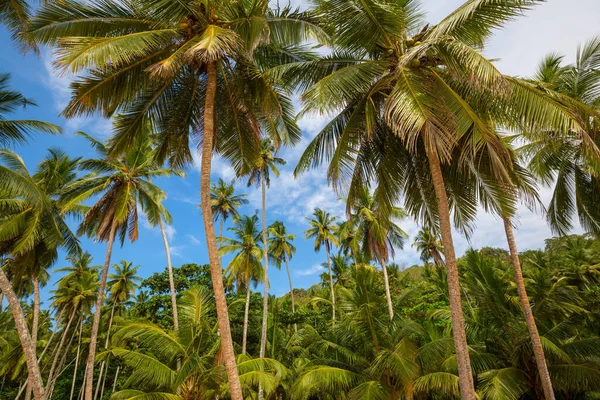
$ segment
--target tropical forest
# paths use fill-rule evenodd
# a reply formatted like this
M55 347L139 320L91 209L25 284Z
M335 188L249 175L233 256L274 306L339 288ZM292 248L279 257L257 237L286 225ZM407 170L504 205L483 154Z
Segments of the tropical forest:
M600 400L600 9L598 0L42 0L0 0L0 365L0 400Z

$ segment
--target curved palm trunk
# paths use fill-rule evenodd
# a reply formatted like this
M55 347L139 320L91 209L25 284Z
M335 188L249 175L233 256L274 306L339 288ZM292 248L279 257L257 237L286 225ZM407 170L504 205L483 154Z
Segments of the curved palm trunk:
M243 400L232 341L227 304L223 282L223 273L218 253L212 213L210 205L210 184L211 162L215 132L215 100L217 85L216 63L208 63L207 68L207 78L204 113L204 133L202 148L200 197L207 247L210 263L211 277L216 303L217 314L221 340L221 349L229 381L231 397L232 400Z
M86 376L84 394L84 400L93 400L93 393L94 365L98 334L101 315L101 311L104 299L104 295L108 273L117 226L116 222L113 222L109 236L108 245L100 283L95 309L93 322L90 339L89 350L86 366Z
M524 282L518 253L511 223L510 218L504 216L503 220L511 257L515 277L515 281L520 302L532 343L532 346L541 383L544 394L546 400L554 400L555 398L553 389L540 337L531 308L529 300Z
M248 329L249 311L250 298L251 292L250 285L248 285L247 288L245 307L244 318L243 332L242 345L242 354L246 355L247 347L247 333Z
M179 327L178 314L174 281L173 270L170 251L168 240L162 219L160 217L159 224L163 240L167 261L168 273L169 279L169 283L171 295L172 311L174 327L175 331L178 331Z
M98 398L98 395L101 391L101 386L103 390L106 373L108 366L107 364L103 359L100 369L97 383L94 396L94 400ZM104 350L108 348L110 337L110 331L112 326L116 304L116 299L111 307L111 312L107 329L107 333L105 341ZM104 379L102 378L104 373ZM100 399L102 396L100 394Z
M330 251L328 245L326 249L327 257L327 261L329 277L330 285L331 296L332 306L332 320L335 321L336 319L336 312L335 295L334 290L333 277L330 258Z
M77 347L75 364L74 371L71 388L69 400L73 399L74 392L78 369L81 349L82 332L83 326L83 317L81 320L79 331L78 343Z
M120 369L120 364L117 368L113 382L111 395L115 392L116 388L117 381Z
M285 258L286 270L290 287L290 292L292 309L292 313L295 314L295 301L294 297L293 286L290 272L289 267L289 262L286 256ZM297 325L298 324L294 323L294 331L297 332Z
M49 400L51 399L55 385L61 375L67 368L63 368L65 364L68 355L75 336L77 332L77 329L74 329L73 333L70 338L66 346L57 368L56 373L52 380L47 382L47 390L46 399ZM83 315L80 319L81 320L83 319ZM79 325L79 321L77 324Z
M54 357L48 377L47 382L47 395L49 399L51 393L51 389L55 380L55 373L60 370L60 366L58 366L59 361L65 342L68 332L73 321L75 316L76 309L73 309L70 314L68 321L60 340Z
M462 309L460 287L458 271L451 229L449 205L439 159L437 155L430 149L426 150L430 166L432 181L434 187L438 208L440 229L447 271L449 298L454 341L458 366L460 391L462 400L476 400L473 378L470 362Z
M39 281L38 277L33 277L32 280L34 292L34 296L33 319L31 336L32 338L32 343L36 352L36 358L37 356L37 340L39 323L40 303L40 292ZM30 400L32 392L32 385L30 380L28 382L25 399Z
M25 356L29 377L31 383L33 395L35 400L44 400L45 396L44 386L41 374L37 360L36 353L21 305L7 277L2 268L0 268L0 290L6 298L11 309L19 338Z
M381 262L382 270L383 271L385 287L387 304L390 321L392 320L394 315L390 290L389 280L386 266L384 262Z
M445 264L443 260L437 250L432 252L433 260L434 258L434 263L439 267L443 267Z

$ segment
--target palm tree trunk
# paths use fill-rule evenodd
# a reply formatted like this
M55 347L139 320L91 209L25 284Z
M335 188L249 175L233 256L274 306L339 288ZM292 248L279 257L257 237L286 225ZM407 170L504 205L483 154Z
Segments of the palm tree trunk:
M53 360L47 381L47 399L49 399L51 395L53 383L55 380L55 373L60 370L59 361L65 342L68 332L73 321L76 313L76 309L73 309L71 312L68 320L60 340L56 351Z
M47 390L46 399L49 400L51 399L55 385L58 379L67 368L62 369L65 363L70 349L75 336L77 332L77 329L74 329L73 333L70 338L64 351L57 368L56 373L51 382L49 380L47 383ZM83 316L81 316L79 321L83 321ZM79 322L76 324L79 325Z
M269 279L268 276L268 259L267 236L266 211L266 183L264 174L262 174L261 184L262 194L262 232L263 250L264 276L263 313L261 332L260 358L264 358L266 353L267 334L268 316ZM263 387L259 382L258 400L263 400Z
M39 277L33 277L32 279L34 294L33 319L31 337L32 335L32 343L36 351L36 359L37 357L37 340L39 323L40 303L40 296ZM28 382L25 398L27 400L31 399L32 390L31 379Z
M242 346L242 354L246 355L247 347L247 333L248 329L249 311L249 307L251 291L250 286L248 283L247 289L245 306L244 319L243 331Z
M168 240L165 230L164 225L161 217L158 223L160 227L166 254L169 279L169 283L171 295L172 311L174 327L175 331L178 331L179 327L178 314L175 288L173 270L170 251Z
M230 386L231 400L243 400L232 341L227 304L223 282L223 273L217 247L212 213L210 205L210 185L211 163L215 133L215 99L217 87L217 78L216 63L207 63L207 77L204 113L204 126L202 150L201 171L200 175L201 179L200 192L202 213L211 271L211 277L216 304L217 315L221 340L221 348Z
M48 341L41 354L38 358L38 365L46 353L49 348L56 333L58 329L60 319L62 318L62 309L58 315L57 314L55 326Z
M93 322L91 332L88 357L86 364L86 375L84 399L87 400L93 400L93 389L94 369L95 357L99 327L101 315L101 311L104 299L104 294L112 253L113 246L117 227L117 223L113 221L110 231L107 250L101 278L99 288L95 309Z
M334 290L333 277L330 258L330 252L329 247L326 248L327 258L327 262L329 275L332 306L332 320L335 321L336 319L336 312L335 295Z
M75 366L74 371L69 400L73 399L74 392L78 369L80 355L81 347L82 334L83 324L83 317L81 320L79 331L78 344L76 354Z
M115 392L117 381L120 369L120 364L117 368L113 382L111 394Z
M433 260L434 258L434 263L439 267L443 267L445 264L443 260L437 250L433 252L432 251Z
M453 335L457 358L459 377L459 384L462 400L476 400L472 371L470 363L464 320L462 309L459 277L451 229L449 205L439 159L432 149L427 148L426 150L431 172L432 182L434 187L438 208L440 229L447 271L449 298Z
M386 265L384 262L381 262L382 270L383 271L385 287L387 304L390 321L393 320L394 312L393 313L392 301L391 297L389 281Z
M100 391L101 386L103 386L103 375L105 372L105 367L107 370L107 364L103 359L100 369L97 383L94 395L94 399L97 399ZM116 299L115 299L111 308L111 312L108 325L106 338L105 341L104 349L105 351L108 347L110 336L110 331L112 326L116 304Z
M531 308L529 300L524 282L518 253L512 227L511 222L509 217L504 217L503 220L508 243L515 276L515 281L520 302L532 343L532 346L543 391L546 400L554 400L555 398L553 389L540 337Z
M293 286L290 272L289 267L289 262L287 258L285 256L286 270L290 287L290 292L292 309L292 313L295 314L295 301L294 297ZM294 323L294 331L297 332L297 325L298 324Z
M19 338L25 356L28 372L30 382L31 380L33 395L35 400L44 400L45 394L44 386L37 359L35 348L33 344L22 308L18 298L15 293L6 275L0 266L0 290L6 298L11 309Z

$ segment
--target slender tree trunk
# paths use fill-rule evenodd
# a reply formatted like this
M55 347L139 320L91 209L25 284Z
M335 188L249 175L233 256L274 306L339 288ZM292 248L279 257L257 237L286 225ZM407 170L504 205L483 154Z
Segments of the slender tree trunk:
M451 229L449 205L439 159L437 155L430 149L426 149L429 164L438 207L440 229L447 271L449 298L454 341L458 366L460 391L462 400L476 400L472 371L469 355L461 301L461 296L458 271Z
M263 314L261 332L260 357L264 359L266 352L268 317L269 280L268 273L268 258L267 235L266 210L266 181L263 173L261 181L262 197L262 237L264 254L263 258L264 268L264 284L263 307ZM259 382L258 400L263 400L263 389L261 384Z
M80 355L81 347L82 334L83 324L83 317L81 320L79 331L78 344L76 354L75 366L74 371L69 400L73 399L74 392L78 369Z
M117 368L113 382L111 395L115 392L117 381L120 369L120 364Z
M504 217L503 220L513 266L517 290L520 302L532 343L532 346L543 391L546 400L554 400L555 398L553 389L540 337L531 308L523 278L520 262L512 227L511 222L509 217Z
M75 336L77 332L77 329L74 329L73 333L70 338L64 351L57 368L56 373L52 380L47 382L47 390L46 399L49 400L51 399L55 385L58 379L66 369L66 368L63 369L68 355ZM83 319L83 315L80 319L81 320Z
M387 304L390 321L393 320L394 313L393 311L391 295L390 290L389 279L387 271L386 264L383 262L381 262L382 270L383 271L385 287Z
M170 250L167 236L165 231L164 224L161 217L159 221L160 227L166 254L168 271L169 279L169 283L171 295L172 311L174 327L175 331L179 331L179 325L177 305L173 271Z
M435 250L432 254L434 261L435 264L439 267L443 267L445 264L440 254L436 251Z
M33 319L31 337L32 335L32 343L36 352L36 360L37 358L37 340L39 323L40 303L40 294L39 279L37 276L32 278L34 294ZM25 398L27 400L31 399L32 390L31 379L28 382Z
M48 341L41 354L38 358L38 364L39 364L49 348L58 329L60 319L62 318L62 310L57 316L55 326Z
M295 314L295 301L294 296L293 287L289 266L289 262L287 257L285 257L286 270L290 287L291 304L292 308L292 313ZM294 331L297 332L297 325L298 324L294 323Z
M60 357L62 354L62 352L68 332L73 321L76 313L76 309L73 309L71 312L68 320L60 340L56 351L53 360L50 371L48 375L47 384L47 398L49 398L51 394L51 388L55 377L55 374L59 369L61 367L57 368Z
M236 363L231 334L227 304L223 282L223 273L217 247L212 213L210 205L210 185L211 163L215 133L215 99L217 87L217 78L216 63L207 63L207 78L204 113L204 127L202 148L200 197L206 238L211 270L211 277L216 303L217 314L221 340L221 349L228 377L232 400L243 400L243 396Z
M86 364L86 375L84 400L93 400L93 389L94 369L95 357L99 327L101 315L101 311L104 299L104 294L112 253L113 246L117 227L117 223L113 222L110 231L107 250L101 278L91 332L89 348L89 352Z
M326 249L327 257L327 261L329 276L330 286L332 305L332 320L335 321L336 319L336 312L335 295L334 290L333 277L330 258L330 251L328 246Z
M100 388L103 387L104 382L103 377L103 373L105 377L105 369L107 369L107 364L103 359L100 369L97 383L94 396L94 399L97 399L100 392ZM111 312L108 325L106 338L105 340L104 351L108 348L110 337L110 331L112 326L116 304L116 299L115 299L111 308Z
M44 400L45 392L42 378L37 360L35 348L33 344L21 305L3 269L0 266L0 290L7 299L9 305L11 310L21 344L25 356L28 372L30 382L31 380L33 395L35 400Z
M247 333L248 329L249 309L251 291L249 283L247 286L246 297L244 317L243 333L242 344L242 354L246 355L247 349Z

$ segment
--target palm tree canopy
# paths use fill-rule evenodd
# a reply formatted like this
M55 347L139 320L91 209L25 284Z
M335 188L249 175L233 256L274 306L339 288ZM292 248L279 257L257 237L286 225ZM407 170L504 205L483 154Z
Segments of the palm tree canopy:
M280 221L275 221L269 226L268 231L269 236L268 239L268 254L276 261L276 265L280 268L282 262L291 260L296 251L295 247L292 243L296 238L295 234L288 233L284 224Z
M309 221L310 228L305 231L305 239L314 239L315 243L315 251L319 252L323 244L328 252L331 250L332 245L338 245L338 240L335 234L337 227L335 224L336 217L330 216L329 212L323 210L319 208L314 210L312 218L307 218Z
M10 120L7 115L13 112L18 108L24 108L38 105L34 101L25 97L20 93L9 88L10 74L0 74L0 145L5 146L15 142L18 143L24 143L29 136L35 132L42 132L54 134L58 134L62 132L59 126L45 122L34 120ZM0 5L0 22L2 22L4 15L3 8L10 8L10 4L19 4L21 1L3 1Z
M107 284L109 288L113 301L122 303L127 301L135 292L141 281L141 276L136 275L140 265L133 266L133 263L122 260L120 263L113 266L115 273L109 274Z
M211 207L213 216L215 220L219 219L225 221L230 217L236 218L239 217L238 208L243 205L249 203L246 198L246 194L235 194L235 188L232 182L228 184L221 178L219 178L218 182L211 185Z

